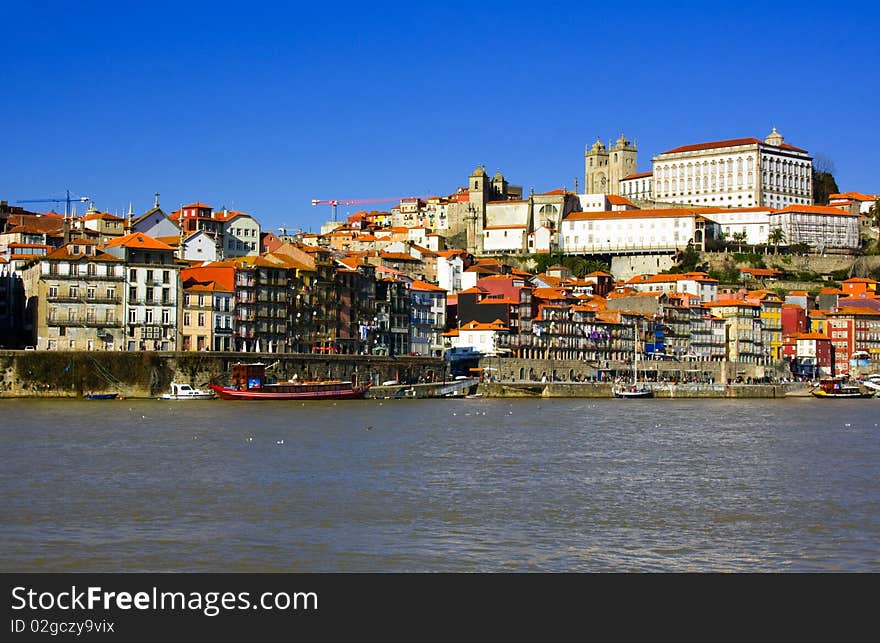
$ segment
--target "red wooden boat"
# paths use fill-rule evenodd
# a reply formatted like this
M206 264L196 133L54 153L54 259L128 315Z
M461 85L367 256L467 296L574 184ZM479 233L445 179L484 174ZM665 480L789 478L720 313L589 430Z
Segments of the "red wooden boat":
M236 364L231 367L231 386L226 387L211 383L210 386L221 399L234 400L322 400L355 399L363 398L371 385L358 385L356 375L353 381L326 380L322 381L267 383L265 374L266 364Z

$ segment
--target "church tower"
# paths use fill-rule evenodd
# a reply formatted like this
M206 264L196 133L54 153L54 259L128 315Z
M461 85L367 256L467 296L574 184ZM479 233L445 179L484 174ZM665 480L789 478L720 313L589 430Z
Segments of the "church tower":
M493 189L487 174L482 166L478 166L469 178L468 193L468 209L465 220L467 233L467 251L472 254L481 254L483 247L483 238L486 204Z
M585 180L584 185L585 193L607 193L608 178L607 176L608 166L608 154L604 145L598 137L592 147L587 147L585 153Z
M595 143L585 151L585 193L620 194L620 180L629 175L637 172L637 147L622 134L613 145L609 142L607 149L598 137Z
M620 195L620 180L629 175L637 172L637 149L635 144L626 139L622 132L621 135L609 151L609 170L608 174L609 188L607 193L616 195Z

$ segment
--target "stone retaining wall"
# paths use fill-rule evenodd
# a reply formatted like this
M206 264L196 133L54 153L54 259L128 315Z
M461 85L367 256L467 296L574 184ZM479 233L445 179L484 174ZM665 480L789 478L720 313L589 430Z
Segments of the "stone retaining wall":
M394 379L404 382L443 377L446 366L442 359L415 357L389 357L338 355L230 353L132 352L0 351L0 397L79 397L88 392L117 392L126 397L156 397L169 390L170 382L177 381L204 389L213 375L221 383L230 366L238 362L260 362L273 366L266 371L278 380L286 380L296 375L302 380L320 378L349 380L356 374L361 381L369 380L375 384Z

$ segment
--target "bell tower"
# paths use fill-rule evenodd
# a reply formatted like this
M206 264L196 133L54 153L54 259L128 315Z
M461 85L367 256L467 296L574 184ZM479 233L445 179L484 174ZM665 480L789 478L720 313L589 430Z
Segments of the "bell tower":
M485 214L486 204L492 191L492 186L483 166L478 166L469 178L467 211L465 218L467 237L467 251L472 254L481 254L483 247L483 236L485 221Z
M630 142L622 133L615 143L609 142L607 149L598 137L593 145L587 148L585 154L585 180L584 189L586 193L620 194L620 180L629 175L637 172L637 148L634 142Z
M598 137L592 147L587 147L585 153L585 180L584 185L585 193L606 193L608 182L608 153L604 145Z
M637 172L637 149L635 144L626 139L622 132L614 145L609 151L609 170L608 174L609 186L607 193L618 195L620 194L620 180L629 175Z

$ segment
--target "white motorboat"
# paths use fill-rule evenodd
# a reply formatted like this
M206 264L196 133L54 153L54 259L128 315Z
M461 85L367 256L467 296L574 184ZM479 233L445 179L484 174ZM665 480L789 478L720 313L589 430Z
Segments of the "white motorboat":
M187 384L172 382L170 385L170 393L163 394L160 399L165 400L205 400L214 398L214 391L205 391L194 388Z

